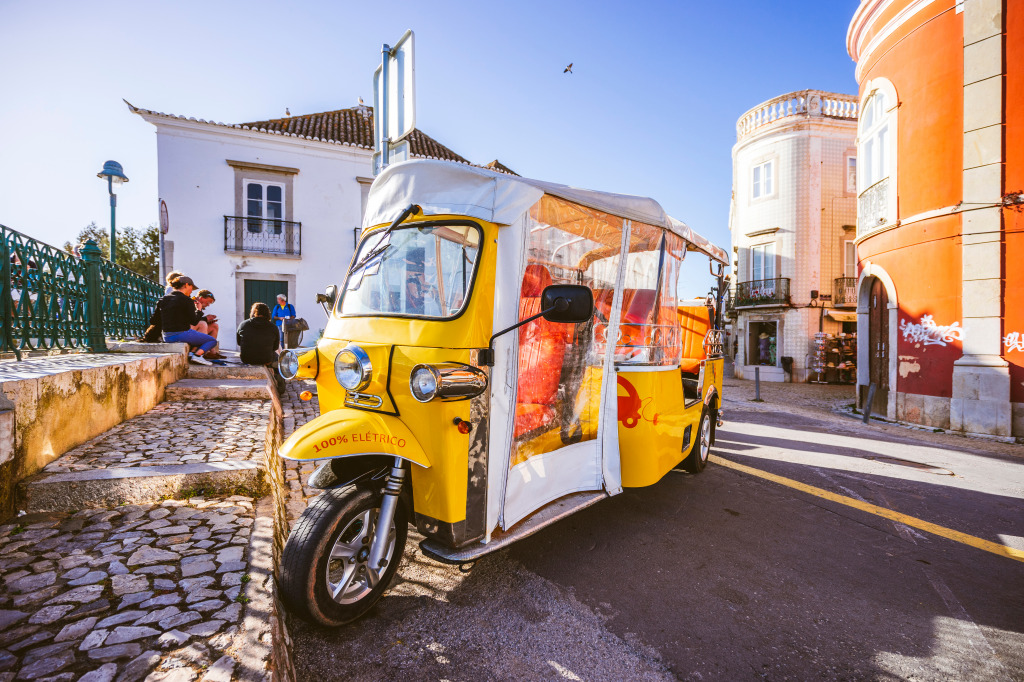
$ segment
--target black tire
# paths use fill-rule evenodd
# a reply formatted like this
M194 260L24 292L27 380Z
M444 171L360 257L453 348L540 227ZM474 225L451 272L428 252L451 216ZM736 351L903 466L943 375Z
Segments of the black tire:
M698 423L698 428L691 451L682 464L684 470L693 474L698 474L706 468L711 445L714 439L715 419L713 412L709 407L705 407Z
M381 491L361 486L348 486L325 491L316 498L303 513L292 530L283 552L281 574L279 583L281 598L291 613L307 621L330 627L336 627L352 622L366 613L386 591L394 577L404 551L408 530L409 515L406 505L399 498L393 525L393 547L385 556L387 564L377 583L371 589L363 551L368 550L372 539L372 528L366 533L367 522L375 528L382 497ZM365 548L351 554L349 561L329 556L340 541L338 552L344 555L352 545ZM344 588L337 601L332 595L332 577Z

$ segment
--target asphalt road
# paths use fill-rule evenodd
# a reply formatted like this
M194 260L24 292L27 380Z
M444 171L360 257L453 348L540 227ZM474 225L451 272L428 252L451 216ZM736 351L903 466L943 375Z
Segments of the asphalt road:
M479 562L466 572L431 561L410 546L398 583L365 620L334 632L295 623L295 658L300 680L838 680L1024 680L1024 562L1002 555L1024 547L1024 455L1000 454L981 442L902 429L866 427L836 415L809 416L732 401L714 453L721 458L797 482L789 485L713 463L697 477L674 471L650 488L625 491ZM910 526L812 493L815 489L907 515ZM915 518L963 534L951 539L913 527Z

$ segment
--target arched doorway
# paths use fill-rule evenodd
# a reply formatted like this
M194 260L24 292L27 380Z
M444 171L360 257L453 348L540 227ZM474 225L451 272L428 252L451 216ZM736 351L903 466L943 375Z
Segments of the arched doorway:
M869 384L876 386L871 412L878 414L886 414L888 405L890 357L888 295L883 283L878 277L871 277L868 305L868 345L869 351L868 374ZM866 395L861 401L867 400Z
M896 356L897 330L897 293L892 279L882 266L863 260L858 289L858 356L857 360L858 408L865 409L870 386L875 385L875 392L872 404L872 413L890 418L896 418Z

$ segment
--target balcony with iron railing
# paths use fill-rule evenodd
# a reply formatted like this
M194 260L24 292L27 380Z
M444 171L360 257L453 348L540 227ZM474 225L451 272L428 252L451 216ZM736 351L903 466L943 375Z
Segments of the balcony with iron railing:
M855 277L841 277L834 280L834 285L832 302L834 307L855 307L857 304L857 285L858 279Z
M776 307L790 305L790 278L775 278L773 279L764 279L738 283L733 305L735 309L770 306Z
M301 222L240 216L224 216L225 234L225 252L271 254L297 257L301 255Z
M740 141L768 126L801 118L827 118L853 121L857 120L859 103L856 95L848 95L815 90L805 90L786 94L763 103L751 109L741 116L737 123L737 140Z

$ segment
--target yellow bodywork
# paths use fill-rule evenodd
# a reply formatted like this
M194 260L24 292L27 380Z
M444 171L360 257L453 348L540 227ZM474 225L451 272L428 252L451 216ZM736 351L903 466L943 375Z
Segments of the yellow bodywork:
M474 434L464 435L456 429L455 418L470 421L470 400L420 403L410 394L409 379L414 366L421 363L470 362L471 350L487 347L492 325L497 225L477 220L483 232L478 266L467 306L459 317L447 321L384 316L346 317L332 315L316 348L299 356L299 377L316 377L321 416L296 431L281 449L283 458L311 460L371 453L393 454L418 464L411 469L413 499L416 512L450 524L466 519L469 443ZM350 342L359 345L369 356L372 367L370 384L359 392L381 398L381 406L373 410L346 406L347 391L338 384L333 370L336 356ZM428 216L425 220L466 219L462 216ZM359 434L363 440L352 441L352 434ZM322 449L326 434L329 447ZM401 448L396 438L406 440ZM386 434L390 439L373 434Z
M654 484L686 457L699 441L699 421L705 404L710 403L715 407L721 394L723 359L704 360L702 367L701 399L693 401L686 407L680 373L677 369L665 371L618 371L617 391L618 401L618 428L622 482L623 487L640 487ZM686 426L691 427L689 444L683 447Z
M431 463L423 448L411 431L397 418L389 415L344 408L325 413L307 423L294 432L281 448L281 456L289 459L310 460L331 458L362 454L382 454L399 456L423 467L430 467Z

